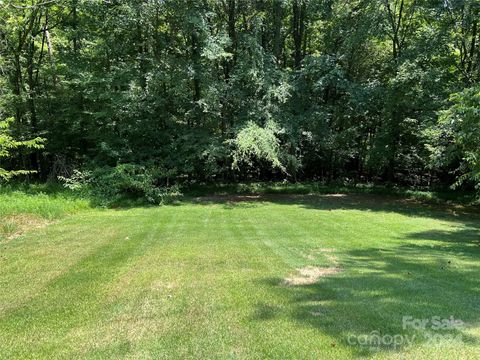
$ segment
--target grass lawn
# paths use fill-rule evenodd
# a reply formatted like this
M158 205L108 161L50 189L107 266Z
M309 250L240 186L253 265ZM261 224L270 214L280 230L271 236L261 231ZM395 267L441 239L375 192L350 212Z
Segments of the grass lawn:
M43 186L35 186L31 185L27 188L16 187L18 188L0 187L0 246L2 240L9 237L21 235L30 229L42 227L63 216L81 211L89 208L89 201L74 196L64 191L54 191Z
M223 359L227 358L340 359L363 357L394 359L480 359L480 215L445 206L429 206L373 194L307 196L269 195L262 197L208 197L165 206L112 210L86 210L15 238L0 241L0 359L59 358L115 359L119 358L154 359L162 358ZM464 322L463 326L448 330L431 329L435 315L442 319L453 317ZM430 320L425 329L403 328L403 316ZM365 340L367 335L382 337L379 347ZM391 345L389 336L394 336L412 343Z

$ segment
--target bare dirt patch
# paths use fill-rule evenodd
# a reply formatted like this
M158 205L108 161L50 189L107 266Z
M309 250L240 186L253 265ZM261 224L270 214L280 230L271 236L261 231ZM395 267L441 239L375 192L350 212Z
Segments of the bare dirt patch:
M327 267L309 266L305 266L307 267L297 269L297 273L283 280L283 284L288 286L297 285L306 285L313 284L323 277L331 276L341 272L341 268L337 267Z
M20 236L30 231L41 228L42 228L53 223L44 219L38 216L33 215L29 214L20 214L18 215L13 215L2 218L0 224L0 236L3 235L8 239L12 239Z

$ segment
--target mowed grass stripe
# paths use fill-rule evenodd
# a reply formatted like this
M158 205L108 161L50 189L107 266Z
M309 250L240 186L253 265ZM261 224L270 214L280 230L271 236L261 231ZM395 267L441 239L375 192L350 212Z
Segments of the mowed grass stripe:
M234 358L335 359L367 356L381 359L412 358L475 358L479 354L478 301L480 267L478 247L474 246L480 223L477 215L454 215L412 207L411 215L405 205L396 211L366 195L364 204L356 198L315 198L241 203L215 202L208 204L186 203L155 208L97 211L76 215L41 230L8 242L0 273L9 295L1 294L0 333L0 358L202 358L217 359ZM417 339L412 348L381 348L375 351L348 343L347 338L377 331L389 334L402 332L402 315L420 317L455 315L470 325L460 332L466 341L460 345L442 343L440 347L432 347L422 338ZM284 285L283 280L305 266L332 266L332 256L336 256L341 272L321 277L306 285Z
M103 234L99 237L92 236L82 238L82 245L90 250L77 258L59 275L49 281L45 287L20 308L6 314L1 314L6 318L0 324L6 324L7 328L1 330L7 332L14 329L18 335L24 333L25 342L33 341L39 351L44 347L51 351L51 347L57 345L61 349L64 345L62 338L70 329L92 319L96 321L100 318L103 303L102 298L106 286L115 279L116 274L123 268L128 267L129 260L140 256L148 250L143 244L151 231L150 227L140 226L135 222L125 221L120 217L108 217L104 219L99 215L100 221L94 221L89 226L90 235L95 234ZM54 237L53 244L57 243L55 238L64 237L69 228L64 228L44 237L44 242L37 242L36 246L48 246L50 237ZM43 336L47 335L57 340L58 344L50 344L44 341ZM51 259L61 260L56 254ZM92 234L92 230L101 230ZM71 252L70 256L79 255ZM18 337L12 340L18 342ZM125 233L132 235L125 237ZM73 237L72 241L78 241Z

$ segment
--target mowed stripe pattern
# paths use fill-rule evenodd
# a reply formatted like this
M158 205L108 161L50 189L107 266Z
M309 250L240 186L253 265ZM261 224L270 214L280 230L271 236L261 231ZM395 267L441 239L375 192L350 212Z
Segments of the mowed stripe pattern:
M3 244L0 264L0 358L239 358L281 358L304 359L353 358L367 355L377 358L421 358L480 357L478 321L480 306L478 299L480 272L478 241L479 217L474 214L452 214L449 210L386 200L371 195L281 197L235 202L230 199L212 199L153 208L85 212ZM441 343L439 347L430 346L421 332L402 328L403 315L421 318L452 315L471 325L459 331L464 343ZM352 343L349 339L373 332L418 335L412 346L394 349L388 346L372 349ZM284 281L313 269L339 269L321 273L312 280L289 284Z

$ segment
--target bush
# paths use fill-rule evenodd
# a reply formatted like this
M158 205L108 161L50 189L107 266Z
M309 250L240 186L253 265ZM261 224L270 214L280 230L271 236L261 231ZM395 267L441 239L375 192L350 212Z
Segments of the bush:
M164 178L161 169L154 167L148 167L131 164L121 164L114 167L105 167L92 172L91 177L88 181L89 186L95 199L102 205L113 205L126 200L131 199L143 201L153 204L161 204L169 201L174 197L180 195L178 186L166 186L162 184Z

